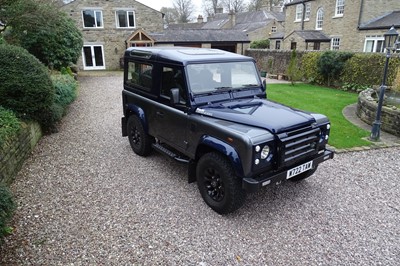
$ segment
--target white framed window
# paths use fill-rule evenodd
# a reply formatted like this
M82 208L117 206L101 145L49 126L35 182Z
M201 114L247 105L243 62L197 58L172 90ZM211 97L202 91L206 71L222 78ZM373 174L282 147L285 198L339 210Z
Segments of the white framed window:
M104 52L103 45L96 45L98 44L90 45L86 45L86 43L83 47L82 52L83 64L84 70L96 70L105 69Z
M316 30L322 30L324 17L324 12L323 8L319 8L317 12L316 25Z
M335 15L335 17L342 17L344 13L344 6L345 0L336 0Z
M380 53L384 51L383 47L384 41L384 37L382 36L367 36L365 39L364 48L364 52L375 52Z
M123 10L120 10L116 11L116 27L119 28L135 28L135 15L134 11L130 10L131 11Z
M276 26L272 26L271 31L272 33L276 33L277 31L277 27Z
M302 4L298 4L297 6L296 4L296 12L295 21L300 21L302 20L303 6Z
M311 9L311 3L309 2L308 1L305 5L305 20L309 20L310 19Z
M339 50L340 48L340 38L338 37L333 37L331 40L331 50Z
M86 28L103 28L103 15L101 10L84 10L82 11L83 27Z

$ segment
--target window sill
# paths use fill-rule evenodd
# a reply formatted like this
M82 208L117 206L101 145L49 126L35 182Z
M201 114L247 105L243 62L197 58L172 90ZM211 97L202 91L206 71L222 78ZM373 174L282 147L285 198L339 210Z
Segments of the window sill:
M339 15L336 15L332 17L334 19L339 18L343 18L343 14Z

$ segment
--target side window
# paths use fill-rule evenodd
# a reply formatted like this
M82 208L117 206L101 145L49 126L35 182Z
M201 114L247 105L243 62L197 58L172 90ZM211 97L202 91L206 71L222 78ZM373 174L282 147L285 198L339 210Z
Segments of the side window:
M151 91L153 82L152 79L152 72L153 66L149 64L140 63L136 62L129 62L128 65L128 69L127 84L139 86L142 89L146 91Z
M163 98L170 98L170 93L171 89L176 88L178 88L180 93L180 102L181 104L185 104L187 99L187 92L185 84L182 70L178 68L168 67L163 67L162 77L162 81L161 85L160 94Z
M102 11L100 10L83 10L82 12L84 28L103 28L103 18Z

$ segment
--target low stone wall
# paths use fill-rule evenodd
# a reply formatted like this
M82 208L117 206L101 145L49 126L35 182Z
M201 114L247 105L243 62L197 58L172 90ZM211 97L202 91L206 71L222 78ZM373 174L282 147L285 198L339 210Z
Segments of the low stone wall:
M360 119L369 124L372 125L375 120L377 108L378 104L376 98L372 97L376 92L372 89L368 89L363 91L359 94L357 108L357 115ZM384 131L400 137L400 110L395 107L391 107L383 106L381 114L381 129Z
M27 123L23 123L22 128L19 133L15 140L4 144L0 149L0 182L8 184L10 183L21 168L24 162L27 158L41 137L42 136L42 132L39 124L34 122Z

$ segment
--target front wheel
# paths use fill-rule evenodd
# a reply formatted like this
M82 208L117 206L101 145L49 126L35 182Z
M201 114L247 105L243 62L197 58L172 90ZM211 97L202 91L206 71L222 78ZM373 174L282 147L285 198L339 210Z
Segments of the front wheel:
M225 214L232 212L240 208L244 203L246 197L246 193L241 186L241 180L236 176L230 163L225 156L214 152L205 154L201 157L197 165L196 173L197 179L197 184L202 197L208 206L218 213Z
M146 133L144 129L140 119L135 115L131 115L128 120L127 123L128 137L132 150L137 154L141 156L146 156L150 154L151 150L152 138L147 134Z

